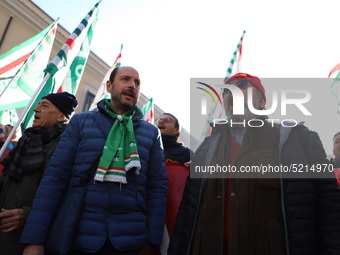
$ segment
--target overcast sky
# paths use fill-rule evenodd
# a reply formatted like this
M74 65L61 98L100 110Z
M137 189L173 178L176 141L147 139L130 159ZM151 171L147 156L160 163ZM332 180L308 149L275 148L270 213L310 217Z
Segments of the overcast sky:
M122 55L122 65L131 65L139 71L142 82L142 92L148 97L154 98L154 103L166 112L170 112L178 117L185 129L190 129L190 83L190 78L223 78L229 65L230 60L243 31L247 30L244 39L241 71L264 78L326 78L333 67L340 62L340 53L339 12L340 2L336 0L312 1L303 0L297 1L241 0L237 1L213 0L208 1L180 0L167 1L163 0L103 0L91 50L111 66L120 50L120 43L124 44ZM97 1L91 0L33 0L36 4L53 18L61 17L59 23L71 33ZM336 115L336 105L334 96L319 98L320 93L313 88L312 99L326 119L310 122L309 128L318 132L323 140L327 153L331 153L331 138L336 131L340 131L340 115ZM330 91L331 82L322 84L319 88L326 96Z

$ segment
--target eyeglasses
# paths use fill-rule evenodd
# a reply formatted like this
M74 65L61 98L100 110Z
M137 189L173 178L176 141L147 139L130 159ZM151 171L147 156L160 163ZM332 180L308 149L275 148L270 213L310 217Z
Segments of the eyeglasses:
M0 134L3 133L6 135L6 130L5 130L1 128L0 129Z
M172 123L174 120L170 118L160 118L156 120L156 124L157 123L161 121L165 123Z

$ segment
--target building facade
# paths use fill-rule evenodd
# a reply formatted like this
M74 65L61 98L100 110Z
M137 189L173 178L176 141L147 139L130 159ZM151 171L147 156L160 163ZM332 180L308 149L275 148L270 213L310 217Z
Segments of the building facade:
M0 55L11 49L13 47L23 42L41 31L55 20L53 19L40 8L30 0L0 0ZM110 66L91 51L88 58L76 95L80 105L76 108L76 113L89 110L94 98L101 83ZM70 34L65 28L58 24L57 32L51 53L50 60L56 55ZM188 131L184 129L182 129L180 140L190 147L190 135ZM148 101L148 97L142 93L137 106L141 108ZM154 105L154 111L156 117L161 115L163 111L156 105ZM194 144L191 140L191 148Z

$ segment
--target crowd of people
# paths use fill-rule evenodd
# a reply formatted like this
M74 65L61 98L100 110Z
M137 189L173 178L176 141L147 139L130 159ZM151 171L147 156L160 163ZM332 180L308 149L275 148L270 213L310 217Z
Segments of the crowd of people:
M223 104L227 119L238 123L254 119L261 120L262 125L216 125L196 151L192 151L179 140L181 127L177 117L167 112L158 117L154 125L143 120L142 111L136 106L140 95L141 83L138 71L131 67L123 66L113 70L105 86L112 98L100 100L96 110L74 114L78 102L75 96L66 92L49 94L43 97L36 108L32 127L25 130L18 141L9 145L1 160L0 195L0 254L5 255L46 255L45 244L53 218L65 193L75 187L95 162L96 168L86 185L86 194L69 252L72 255L106 254L121 255L193 254L234 255L269 255L340 254L340 193L335 173L330 171L308 175L308 169L321 165L327 165L329 169L340 168L340 132L335 134L333 140L333 157L328 160L319 135L300 123L294 127L268 124L266 115L258 115L249 110L247 102L248 91L252 90L253 108L265 111L266 101L265 89L258 77L239 72L226 81L227 86L236 86L244 93L245 111L243 115L234 114L233 103L233 93L226 87L223 92ZM249 175L236 172L225 172L214 175L203 174L192 179L189 171L198 166L208 166L212 165L231 166L238 170L245 166L283 166L302 165L305 172L301 174L277 172L267 176L256 174ZM13 126L0 124L1 147L7 139Z

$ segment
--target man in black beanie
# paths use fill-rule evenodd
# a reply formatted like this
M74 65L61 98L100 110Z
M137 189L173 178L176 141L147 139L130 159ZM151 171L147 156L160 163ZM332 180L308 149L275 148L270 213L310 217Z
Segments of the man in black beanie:
M70 119L72 114L77 106L78 104L77 100L76 100L75 96L67 92L60 92L62 93L49 94L41 99L46 99L49 101L55 106L64 114L67 119Z
M39 103L34 109L35 113L32 127L25 130L23 135L10 153L0 162L4 166L3 175L0 180L0 249L2 255L11 255L22 254L24 248L19 242L22 230L27 220L36 191L46 168L50 158L54 151L57 144L67 125L68 121L78 104L77 100L75 96L66 92L49 94L41 99Z

